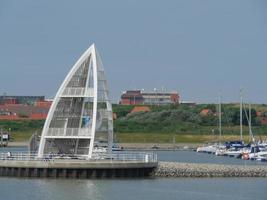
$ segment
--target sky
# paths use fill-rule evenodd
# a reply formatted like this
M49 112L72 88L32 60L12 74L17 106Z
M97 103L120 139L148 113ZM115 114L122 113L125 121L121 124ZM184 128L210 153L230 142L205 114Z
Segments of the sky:
M60 85L69 71L76 61L91 44L95 44L102 58L109 85L112 102L118 102L122 91L130 89L143 89L147 91L164 88L171 91L175 90L179 91L182 100L203 103L217 102L219 92L223 102L239 102L239 88L243 88L245 101L253 103L267 103L267 89L266 85L267 69L267 1L263 0L166 0L162 1L152 0L116 0L110 1L99 0L95 1L85 0L70 1L38 0L0 0L0 94L17 95L44 95L48 98L54 97Z

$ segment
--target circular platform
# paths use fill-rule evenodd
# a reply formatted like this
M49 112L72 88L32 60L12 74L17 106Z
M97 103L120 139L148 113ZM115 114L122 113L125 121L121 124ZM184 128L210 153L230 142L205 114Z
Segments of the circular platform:
M116 159L103 159L93 160L69 159L65 158L61 159L39 159L31 157L19 156L10 157L10 158L5 157L5 158L0 160L0 176L27 177L42 177L65 178L113 178L120 177L118 178L129 177L147 177L151 176L158 165L156 158L151 159L151 153L148 158L147 153L139 154L140 156L130 160L129 157L132 157L132 154L122 154L124 159L120 157Z

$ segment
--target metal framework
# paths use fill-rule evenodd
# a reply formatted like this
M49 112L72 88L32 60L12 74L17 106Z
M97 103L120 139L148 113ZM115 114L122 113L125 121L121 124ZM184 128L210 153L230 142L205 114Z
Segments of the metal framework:
M84 156L89 159L93 158L95 141L100 141L105 144L108 149L109 153L111 153L113 140L113 129L112 106L108 97L107 81L105 76L101 59L96 49L94 44L89 47L74 65L66 77L59 89L50 108L42 133L38 153L38 157L42 157L46 154L51 153L69 155L79 155Z

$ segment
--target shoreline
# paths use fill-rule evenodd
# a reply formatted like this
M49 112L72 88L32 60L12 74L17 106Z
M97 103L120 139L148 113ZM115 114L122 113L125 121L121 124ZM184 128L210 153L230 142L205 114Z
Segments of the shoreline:
M199 143L174 143L176 144L170 143L117 143L121 148L122 146L124 150L193 150L202 145L204 144ZM16 142L16 141L14 142L8 142L8 146L6 147L28 147L29 143L26 141L20 141Z
M159 162L157 168L154 172L154 177L159 178L200 178L223 177L228 177L232 178L245 177L267 177L267 166L254 166L250 165L245 166L235 165L215 164L189 163L169 162Z
M151 177L158 178L197 178L226 177L234 178L245 177L267 177L267 166L263 165L236 165L224 164L202 163L194 163L172 162L158 161L158 165L151 174ZM125 150L142 151L140 150L149 151L159 151L192 150L200 144L187 144L189 143L171 144L167 143L161 144L156 144L160 147L157 149L151 149L155 144L151 143L120 143L119 145L123 146ZM16 148L23 147L27 147L28 142L10 142L7 147L12 147Z
M198 143L160 143L118 143L119 146L123 147L123 149L128 150L195 150L195 149L204 144Z
M26 141L19 141L17 142L8 142L7 148L8 147L28 147L29 143Z

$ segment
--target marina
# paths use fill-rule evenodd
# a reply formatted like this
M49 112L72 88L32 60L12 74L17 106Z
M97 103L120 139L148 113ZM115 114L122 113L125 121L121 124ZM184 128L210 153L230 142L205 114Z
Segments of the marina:
M34 133L30 139L28 147L28 152L14 152L8 151L0 155L0 176L51 178L75 178L79 179L102 178L112 178L169 177L267 177L267 170L266 166L250 166L248 167L239 165L217 164L183 163L179 158L177 162L158 162L156 151L154 152L137 152L124 151L124 148L115 143L113 137L113 123L114 115L109 97L108 85L103 66L99 53L93 43L82 55L73 66L62 83L52 103L43 127L41 135ZM221 96L219 96L218 112L213 113L210 109L205 109L200 112L200 115L207 115L211 112L214 116L218 116L219 130L218 128L219 140L217 143L201 146L196 149L196 153L206 153L218 156L225 156L263 162L267 161L267 143L263 141L256 142L252 129L252 121L251 106L250 103L248 112L243 102L242 90L240 90L240 104L239 108L240 134L240 140L222 142L222 109ZM249 143L245 144L243 140L243 127L244 121L243 116L247 117L246 118L249 129ZM128 98L132 93L136 95L136 91L128 91L128 94L123 96L125 104L131 102ZM160 147L155 144L150 148L157 151ZM150 95L143 93L144 97L139 98L151 98ZM175 150L175 137L173 137L173 150ZM175 93L175 98L178 103L178 93ZM147 107L144 112L151 111ZM131 111L141 109L137 108ZM212 129L213 134L216 131Z
M1 37L0 86L0 199L7 200L175 200L267 200L267 104L265 84L267 69L267 46L266 1L216 1L212 0L200 1L195 0L151 1L24 1L13 0L0 2Z
M240 93L239 117L240 125L240 139L235 141L230 141L222 142L222 110L221 95L219 95L218 111L219 125L219 142L214 144L206 145L201 146L196 149L197 152L204 153L208 153L213 154L217 156L228 156L237 158L241 158L245 160L254 160L263 162L267 162L267 142L259 140L257 142L252 131L252 122L251 105L250 103L247 110L243 101L243 92L241 88ZM249 141L246 145L243 139L243 126L246 121L248 125L249 134L248 132L249 137ZM245 120L243 119L243 115L245 116Z
M218 145L216 144L206 146L198 147L196 151L200 153L205 153L212 154L216 156L227 156L237 158L237 159L250 160L261 162L267 162L267 147L266 143L261 143L249 145L244 145L242 142L238 141L234 141L228 146L227 147L227 143ZM240 146L235 146L231 144L235 144L238 142Z

